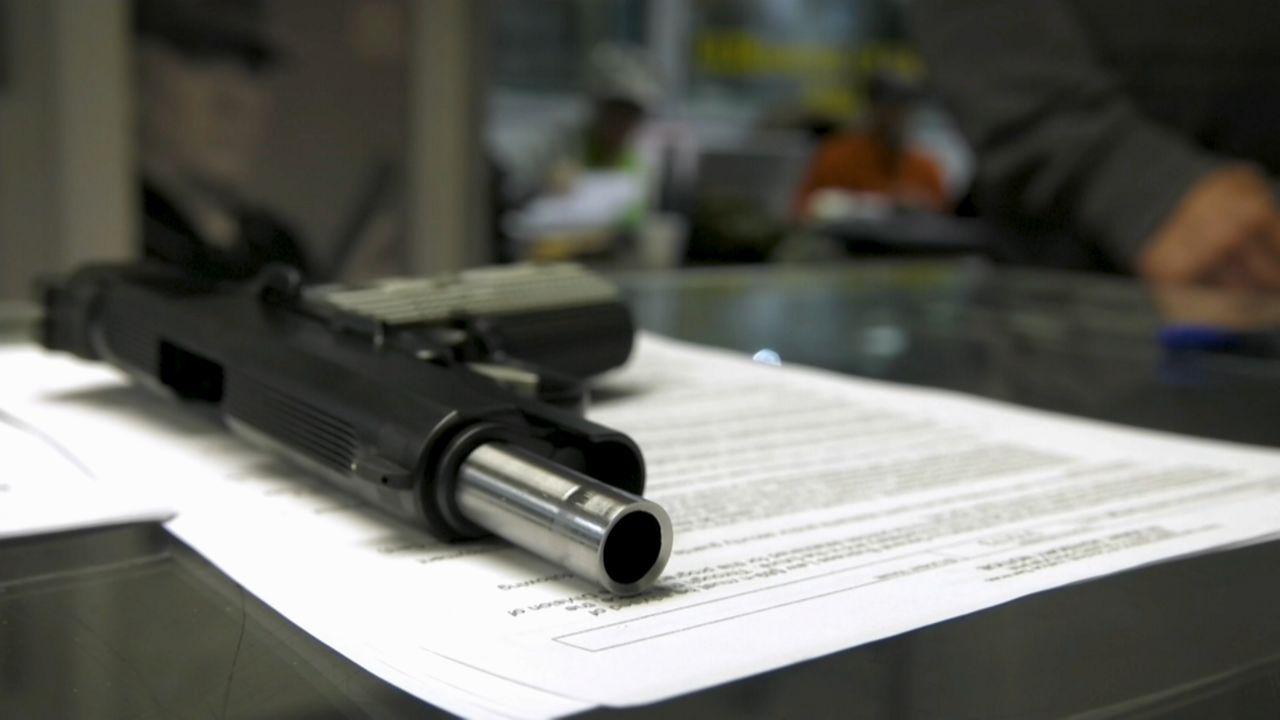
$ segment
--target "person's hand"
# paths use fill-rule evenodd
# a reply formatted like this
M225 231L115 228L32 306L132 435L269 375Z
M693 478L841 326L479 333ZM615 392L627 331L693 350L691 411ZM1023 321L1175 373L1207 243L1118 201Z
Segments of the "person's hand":
M1138 271L1149 282L1167 285L1203 284L1245 289L1280 290L1280 213L1274 187L1265 176L1251 168L1236 166L1215 171L1202 179L1185 194L1179 204L1153 236L1138 258Z
M1179 286L1165 285L1152 288L1152 296L1162 319L1166 324L1199 327L1209 327L1240 332L1273 332L1280 328L1280 293L1261 291L1226 290L1219 288L1185 285Z

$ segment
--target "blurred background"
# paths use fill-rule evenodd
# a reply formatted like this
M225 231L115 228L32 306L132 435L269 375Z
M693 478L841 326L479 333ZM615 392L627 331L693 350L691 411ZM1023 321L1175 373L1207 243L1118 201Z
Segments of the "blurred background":
M1164 234L1175 261L1138 253L1158 229L1200 228L1244 184L1261 207L1262 175L1250 168L1215 184L1217 194L1194 206L1188 187L1217 162L1171 145L1146 114L1190 129L1188 142L1227 147L1273 111L1275 94L1239 82L1241 67L1276 84L1272 23L1254 21L1258 4L1236 0L1213 12L1226 29L1192 43L1135 21L1158 9L1147 0L1112 5L1091 0L1051 0L1019 13L987 0L962 12L930 0L632 0L0 0L0 297L26 297L33 277L91 259L147 256L198 273L238 279L273 261L291 262L317 280L427 273L492 262L572 258L610 268L659 268L725 263L831 263L885 255L965 255L1241 286L1280 287L1280 213L1220 231L1222 249L1183 268L1188 232ZM1182 224L1158 225L1180 198L1192 208ZM1236 105L1248 113L1224 120L1208 110ZM1178 0L1191 22L1201 0ZM1270 249L1252 247L1244 236L1270 238ZM1155 67L1165 73L1150 83L1140 76ZM1223 260L1240 246L1238 268ZM1188 64L1197 51L1211 64Z
M93 261L149 258L201 276L242 280L270 262L291 262L317 281L432 274L488 263L573 259L616 274L641 326L690 340L871 377L943 387L1111 421L1268 445L1279 443L1276 357L1280 356L1280 218L1275 181L1280 167L1280 4L1274 0L0 0L0 329L28 325L35 279ZM1150 613L1136 635L1163 639L1117 655L1114 623L1082 623L1100 664L1042 651L1041 615L1019 615L993 640L989 633L918 643L853 672L839 665L832 686L895 709L1060 703L1083 709L1179 683L1201 698L1204 676L1235 687L1240 675L1220 664L1252 652L1229 623L1218 652L1160 652L1186 640L1168 627L1201 629L1205 598L1158 582L1146 598L1176 614ZM53 640L51 659L64 688L100 682L102 698L131 693L105 665L67 661L77 644ZM151 654L154 637L128 625L142 604L106 594L88 608ZM1271 577L1247 564L1220 586L1251 602L1268 596ZM226 698L219 673L197 672L199 682L169 689ZM14 643L16 667L32 663L22 649L51 645L38 623ZM1250 292L1148 290L1129 275L1157 283L1221 285ZM226 647L180 637L183 648L220 668ZM64 701L101 717L99 694L61 692ZM768 695L749 683L730 692L769 713ZM1228 602L1222 615L1249 625L1259 613ZM1103 584L1099 609L1069 617L1102 617L1118 595ZM206 666L172 662L165 652L159 678ZM315 699L311 680L281 698ZM261 687L296 687L267 672ZM1031 265L1094 273L1009 270ZM1272 708L1245 694L1238 707Z
M154 255L179 262L212 262L231 274L240 269L234 259L194 257L174 232L224 250L234 245L227 224L256 227L271 255L298 253L316 277L341 278L428 272L496 260L575 258L613 267L670 267L690 263L757 262L845 251L808 245L799 236L812 217L801 195L822 142L873 116L868 81L885 80L907 143L927 161L939 186L912 210L949 215L960 204L973 171L972 157L941 106L923 91L924 68L890 0L490 0L486 2L383 0L101 2L4 0L0 2L0 294L26 297L33 276L90 259ZM827 198L827 213L888 221L896 201L889 193Z

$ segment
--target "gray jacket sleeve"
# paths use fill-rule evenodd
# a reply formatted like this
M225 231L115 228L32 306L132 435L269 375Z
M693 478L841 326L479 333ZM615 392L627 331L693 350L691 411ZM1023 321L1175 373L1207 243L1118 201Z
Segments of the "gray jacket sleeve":
M1096 54L1083 27L1066 0L907 0L908 18L937 90L956 116L979 159L974 199L982 210L1024 228L1045 229L1065 227L1085 239L1096 242L1118 262L1131 268L1142 246L1191 185L1220 162L1144 116L1125 95L1119 81Z

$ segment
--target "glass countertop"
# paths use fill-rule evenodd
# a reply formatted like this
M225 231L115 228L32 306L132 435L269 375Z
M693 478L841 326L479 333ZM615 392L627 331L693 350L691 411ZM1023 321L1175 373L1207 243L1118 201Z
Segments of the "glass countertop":
M1270 332L1274 300L1154 293L1124 279L997 269L978 261L724 268L616 276L642 328L741 351L774 350L786 362L809 364L867 377L941 387L1078 415L1222 439L1280 446L1280 368ZM1005 718L1076 717L1276 718L1280 712L1280 546L1274 542L1165 563L1057 589L888 639L647 707L588 713L648 717L770 717ZM0 543L0 717L423 717L439 712L366 673L284 620L156 525L137 525ZM14 342L31 327L31 310L12 304L0 312L0 331ZM1208 324L1237 326L1242 332L1209 333Z

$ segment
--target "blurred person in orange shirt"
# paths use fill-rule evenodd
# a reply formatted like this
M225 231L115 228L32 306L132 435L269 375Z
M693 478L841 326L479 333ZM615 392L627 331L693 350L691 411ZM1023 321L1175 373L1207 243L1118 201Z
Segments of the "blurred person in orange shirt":
M915 87L906 80L888 71L873 73L867 80L865 95L869 105L868 119L861 127L835 132L823 141L816 151L793 206L793 214L800 219L810 218L815 212L815 202L829 191L876 196L892 206L944 212L950 205L940 165L925 152L909 146L907 131L917 94Z

